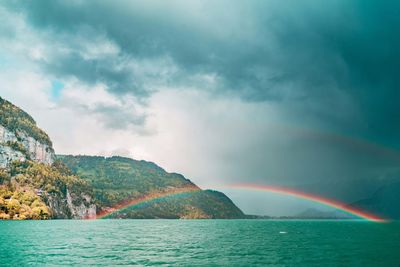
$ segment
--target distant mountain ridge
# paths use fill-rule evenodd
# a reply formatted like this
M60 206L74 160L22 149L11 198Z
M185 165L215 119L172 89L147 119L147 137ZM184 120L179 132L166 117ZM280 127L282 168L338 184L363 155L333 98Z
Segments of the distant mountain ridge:
M311 208L309 208L298 214L292 217L304 219L345 219L354 218L351 216L347 215L342 212L338 211L322 211L317 209Z
M393 183L389 185L383 186L374 193L371 197L352 203L351 206L379 215L385 218L396 219L400 219L400 183Z

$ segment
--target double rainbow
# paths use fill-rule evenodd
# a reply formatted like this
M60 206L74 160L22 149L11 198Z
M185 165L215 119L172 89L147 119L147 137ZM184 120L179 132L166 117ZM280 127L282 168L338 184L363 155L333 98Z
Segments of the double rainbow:
M317 203L330 207L364 220L375 222L386 222L385 219L373 214L357 209L339 201L308 193L296 190L290 188L273 186L247 183L236 183L220 186L217 187L246 190L251 190L275 193L283 195L287 195ZM201 191L201 189L195 186L191 185L186 187L174 188L169 190L150 193L140 197L125 201L113 207L103 211L96 216L97 219L108 218L125 210L138 207L155 202L159 202L171 197L184 197Z

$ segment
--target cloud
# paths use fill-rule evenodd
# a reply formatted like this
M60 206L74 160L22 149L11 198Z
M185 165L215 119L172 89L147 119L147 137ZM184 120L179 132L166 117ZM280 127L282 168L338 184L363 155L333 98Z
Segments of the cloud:
M125 95L130 94L143 100L162 87L196 87L200 90L210 90L218 94L238 96L247 101L282 101L292 113L307 116L315 127L327 127L347 134L354 133L365 138L396 146L400 127L396 120L400 115L400 110L397 105L399 80L398 74L400 54L396 52L400 42L396 34L400 25L397 13L399 5L395 0L383 3L359 1L336 1L331 3L309 0L298 3L279 3L272 1L251 1L233 4L229 1L171 1L167 4L162 1L121 1L117 4L106 1L56 1L26 2L16 1L5 4L11 12L21 12L35 35L40 36L40 43L45 45L37 62L46 72L62 78L73 77L90 85L103 84L112 93ZM214 83L210 85L204 77L214 77Z
M87 116L92 117L105 127L111 130L119 130L132 131L138 134L144 135L153 134L153 130L146 126L147 112L144 105L136 101L137 100L133 97L126 96L122 98L116 97L105 90L104 86L96 86L88 88L75 82L73 82L65 86L57 102L56 109L71 109L80 114L84 114Z

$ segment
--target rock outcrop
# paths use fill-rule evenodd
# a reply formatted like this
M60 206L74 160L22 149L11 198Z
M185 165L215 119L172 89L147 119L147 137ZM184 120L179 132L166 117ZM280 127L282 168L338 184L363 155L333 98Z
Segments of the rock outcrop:
M23 161L29 159L45 164L51 164L55 161L55 156L53 148L36 140L23 131L16 131L15 133L0 125L0 167L5 168L11 162L16 160Z
M78 195L78 196L72 192L71 194L67 188L67 204L73 218L86 218L91 219L96 218L96 205L92 204L92 199L89 195L85 194Z

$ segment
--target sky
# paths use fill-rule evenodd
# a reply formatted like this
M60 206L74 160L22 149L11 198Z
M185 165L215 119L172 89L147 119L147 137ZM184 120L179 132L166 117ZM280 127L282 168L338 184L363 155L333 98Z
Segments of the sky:
M81 0L5 1L0 3L0 95L30 113L51 138L58 154L117 155L153 161L170 172L179 172L204 188L235 182L247 182L291 187L351 203L369 196L381 186L399 181L400 165L400 89L400 1L344 0L323 1L315 0L293 1L261 0L257 1L207 0L79 1ZM247 213L279 215L295 214L314 205L300 200L271 194L222 189Z

